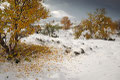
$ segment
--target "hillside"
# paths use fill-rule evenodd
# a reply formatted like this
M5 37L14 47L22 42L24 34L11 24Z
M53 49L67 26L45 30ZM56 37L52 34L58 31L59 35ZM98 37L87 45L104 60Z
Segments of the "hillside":
M50 60L48 60L44 58L40 58L36 59L31 62L26 62L18 64L6 62L1 62L0 65L0 80L119 80L120 78L120 38L116 38L116 40L114 41L96 40L92 39L88 40L82 39L75 39L71 30L63 31L65 30L61 30L58 32L55 33L60 37L54 38L40 34L34 34L28 37L22 39L21 41L27 43L27 44L46 45L50 47L54 47L57 51L57 54L50 56L47 57L49 58L53 58Z

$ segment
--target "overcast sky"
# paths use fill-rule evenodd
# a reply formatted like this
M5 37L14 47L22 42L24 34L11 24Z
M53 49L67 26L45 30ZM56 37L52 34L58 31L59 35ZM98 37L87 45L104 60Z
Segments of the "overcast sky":
M45 2L45 6L50 9L51 13L52 13L53 17L58 18L60 18L64 16L68 16L77 20L81 20L87 17L87 13L89 12L93 12L96 8L106 8L107 12L107 15L111 17L112 17L113 20L117 20L120 19L120 0L46 0Z

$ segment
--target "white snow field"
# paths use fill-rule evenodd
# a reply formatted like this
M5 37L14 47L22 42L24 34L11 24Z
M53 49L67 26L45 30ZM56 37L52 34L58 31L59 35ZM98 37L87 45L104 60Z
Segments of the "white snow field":
M0 62L0 80L120 80L120 38L116 38L116 40L114 41L97 40L91 39L92 40L78 39L74 39L74 37L71 29L66 31L62 30L58 32L57 31L58 38L54 38L42 35L43 34L34 34L26 38L24 38L20 41L30 44L43 45L52 46L58 49L58 53L60 54L55 54L59 56L62 55L62 58L58 57L57 61L53 60L45 61L45 59L40 59L34 60L31 62L26 62L17 64L8 62ZM42 43L39 41L40 39L43 41ZM44 63L44 65L40 65L43 63Z

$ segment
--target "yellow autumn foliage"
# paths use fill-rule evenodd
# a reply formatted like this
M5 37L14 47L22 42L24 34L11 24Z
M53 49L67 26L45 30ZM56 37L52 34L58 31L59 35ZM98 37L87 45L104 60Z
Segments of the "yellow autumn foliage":
M18 60L22 59L26 58L25 59L29 57L33 58L32 57L34 58L35 56L35 55L40 54L38 55L47 54L51 54L52 52L51 53L51 48L47 47L48 46L43 46L31 44L29 44L18 42L18 45L15 49L14 53L12 54L10 54L6 56L4 56L5 50L1 48L0 49L0 54L2 57L6 57L8 60L8 58L13 59L20 59ZM38 56L36 56L36 57L37 57ZM34 57L33 57L33 56L34 56Z
M108 17L105 15L106 13L105 9L95 9L97 10L93 13L89 13L88 15L89 17L81 22L78 26L76 26L74 30L76 32L74 33L76 38L79 38L82 34L84 31L88 31L89 32L84 35L87 39L94 38L101 39L105 39L110 38L110 35L115 33L116 27L117 27L117 23L112 21L113 20L109 17Z
M45 19L50 16L48 15L49 11L42 5L42 0L1 0L1 2L7 1L9 4L9 6L7 7L3 7L6 9L2 10L0 8L0 44L5 50L7 54L12 54L14 53L16 48L18 45L19 40L22 38L22 35L26 35L27 36L34 33L35 32L34 28L30 26L34 23L34 22L42 19ZM9 38L7 37L8 35L9 37ZM2 36L3 35L5 36Z
M70 29L70 27L72 24L68 17L66 16L61 19L61 24L63 24L63 29L65 30Z

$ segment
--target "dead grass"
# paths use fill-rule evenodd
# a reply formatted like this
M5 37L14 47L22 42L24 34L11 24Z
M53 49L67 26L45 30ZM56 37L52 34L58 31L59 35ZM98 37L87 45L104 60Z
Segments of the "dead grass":
M1 46L0 49L0 62L1 60L5 60L9 57L13 59L11 61L15 59L23 60L22 59L28 60L28 57L33 58L37 57L36 54L42 55L43 54L47 54L47 55L51 53L51 51L49 47L45 46L36 45L32 44L28 45L30 44L20 43L22 42L18 43L18 45L15 50L14 54L9 55L5 54L5 52L3 48Z
M22 56L20 63L18 64L14 63L10 64L11 63L7 64L4 64L9 67L6 68L2 70L5 72L9 72L11 69L13 72L13 68L15 73L16 72L19 73L15 75L20 78L21 77L26 77L39 75L40 74L45 72L43 71L47 72L54 71L58 71L59 69L58 65L56 63L62 62L63 60L63 55L57 53L61 53L59 52L63 50L62 49L58 49L53 47L49 48L51 47L47 48L49 47L45 48L47 47L43 48L42 46L43 50L41 54L41 52L34 53L30 52L32 53L28 55L25 55L26 51L23 53L21 51L21 58ZM32 47L34 46L35 46L34 48L38 46L35 45L31 45L29 46L29 49L31 49L29 52L32 50L33 50L33 49ZM25 60L26 57L32 61L29 61ZM34 49L36 51L40 51L38 49ZM23 45L26 46L28 45ZM32 46L31 48L30 46ZM44 51L45 50L47 51Z

